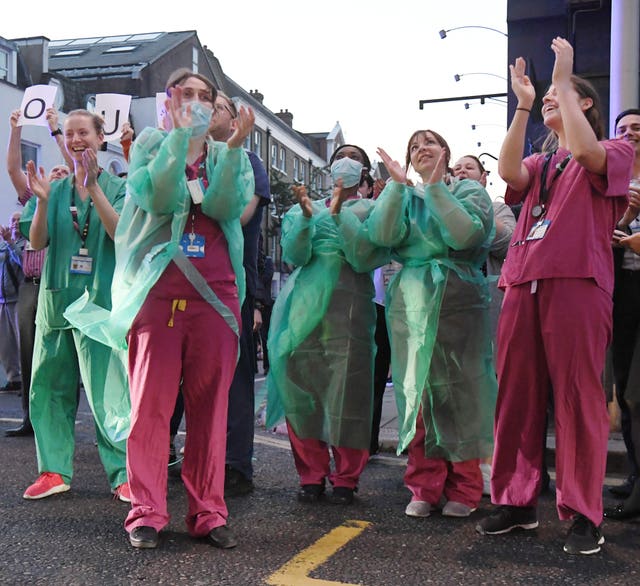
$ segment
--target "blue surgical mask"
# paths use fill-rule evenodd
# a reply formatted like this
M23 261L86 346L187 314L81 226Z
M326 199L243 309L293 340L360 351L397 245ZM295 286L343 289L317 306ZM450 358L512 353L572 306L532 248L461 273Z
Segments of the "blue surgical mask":
M187 104L191 106L191 112L192 122L191 126L192 130L192 138L198 138L203 136L207 133L210 123L212 117L213 109L210 107L197 101L192 101L182 105L186 111Z
M348 157L344 157L334 161L331 167L331 174L334 184L338 179L342 179L344 189L360 184L362 174L363 164Z

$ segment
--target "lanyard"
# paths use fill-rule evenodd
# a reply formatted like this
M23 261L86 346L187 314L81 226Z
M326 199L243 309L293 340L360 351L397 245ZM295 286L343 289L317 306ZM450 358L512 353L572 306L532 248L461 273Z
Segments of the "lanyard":
M73 227L80 237L82 244L81 248L85 248L85 242L86 242L89 230L91 211L93 207L93 201L89 201L89 207L86 216L86 220L84 226L81 231L79 226L77 208L75 204L75 194L76 190L75 185L75 176L72 183L72 186L70 212L72 217Z
M552 158L555 153L547 153L545 156L545 160L542 171L540 187L538 197L538 203L533 206L531 213L534 218L538 218L546 213L546 206L548 197L554 183L567 166L572 157L570 152L561 162L556 165L556 170L548 186L547 185L547 179L550 163Z
M207 154L208 150L205 142L204 152L198 165L198 167L194 178L193 175L193 166L187 166L185 170L188 180L195 179L201 180L201 181L205 191L208 186L208 181L206 175L206 166ZM195 218L197 207L201 204L194 204L193 199L190 204L191 228L191 233L195 234Z

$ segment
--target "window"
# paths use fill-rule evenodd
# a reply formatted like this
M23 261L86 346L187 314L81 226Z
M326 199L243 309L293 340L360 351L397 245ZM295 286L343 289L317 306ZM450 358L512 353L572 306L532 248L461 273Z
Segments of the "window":
M9 73L10 57L8 52L4 50L0 49L0 80L9 80Z
M271 147L271 166L277 168L278 158L278 146L274 143Z
M51 56L53 57L64 57L75 56L83 54L86 51L82 49L79 49L75 50L63 50L56 53Z
M260 132L261 131L255 130L254 133L254 146L253 151L262 161L262 136Z
M246 137L243 144L243 148L246 150L251 150L251 136L250 134L246 136Z
M192 71L197 73L199 71L198 67L199 61L199 53L197 48L196 47L192 47L192 68L191 66Z
M279 166L278 168L284 173L286 173L286 152L284 148L285 147L280 147Z
M37 169L39 166L39 146L35 144L25 141L21 141L21 155L23 168L26 172L26 163L29 161L33 161Z
M126 45L124 46L117 46L107 49L103 52L104 54L113 53L123 53L130 52L134 51L137 47L137 45Z
M299 178L299 174L300 162L298 158L294 156L293 165L293 177L296 182Z
M305 170L306 168L304 162L301 161L299 172L298 180L302 183L305 183L305 179L306 175Z

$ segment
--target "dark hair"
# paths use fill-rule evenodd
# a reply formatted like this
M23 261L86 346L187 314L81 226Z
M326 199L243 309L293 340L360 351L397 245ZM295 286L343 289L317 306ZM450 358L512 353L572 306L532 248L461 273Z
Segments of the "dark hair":
M217 89L211 80L205 76L189 69L189 68L184 67L176 70L171 73L165 85L165 89L168 96L172 95L170 89L180 85L190 78L196 78L205 83L211 92L212 103L213 101L214 103L217 96Z
M90 118L92 122L94 128L97 134L104 134L104 119L99 115L89 111L85 109L76 109L69 112L65 120L73 116L85 116Z
M487 173L487 172L479 158L474 155L468 154L469 155L464 155L459 159L465 158L469 158L473 160L477 164L478 168L481 173Z
M640 109L635 108L631 108L623 111L619 114L618 115L615 120L614 130L617 130L618 124L621 119L628 115L636 115L640 116Z
M605 136L605 128L601 113L601 104L599 95L593 85L585 79L576 75L571 75L570 80L580 99L589 98L592 100L592 106L583 112L596 136L596 140L602 140ZM542 151L547 152L556 151L558 144L558 135L552 130L550 130L542 146Z
M446 156L445 159L445 168L449 170L451 153L449 145L443 137L438 133L429 129L418 130L413 133L408 141L406 153L406 168L408 169L411 164L411 156L410 149L412 142L420 135L426 136L428 132L435 138L438 143L445 151Z
M364 166L369 172L371 169L371 165L370 160L368 156L364 150L360 147L356 145L348 144L343 144L336 149L331 156L329 162L329 166L334 162L335 158L340 151L345 148L349 147L354 148L358 150L362 156L364 162Z

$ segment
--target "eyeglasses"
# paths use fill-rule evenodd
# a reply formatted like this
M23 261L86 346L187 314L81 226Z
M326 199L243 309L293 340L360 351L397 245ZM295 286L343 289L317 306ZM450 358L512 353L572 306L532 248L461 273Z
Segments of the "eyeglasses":
M236 117L229 107L225 105L220 104L216 104L213 111L213 115L224 113L225 111L228 112L232 119Z

